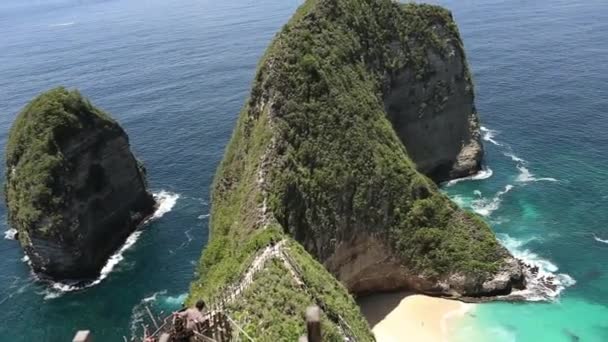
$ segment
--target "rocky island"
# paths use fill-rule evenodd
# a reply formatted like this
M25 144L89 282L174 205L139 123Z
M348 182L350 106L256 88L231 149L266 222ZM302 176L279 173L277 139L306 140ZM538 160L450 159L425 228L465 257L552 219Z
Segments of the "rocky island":
M63 88L55 88L35 98L18 116L11 129L6 149L6 178L5 192L9 223L18 233L18 239L30 261L34 271L43 277L54 279L90 279L96 277L109 258L144 219L153 213L156 205L152 195L147 191L145 168L131 153L127 134L108 114L97 108L76 91L69 91Z
M326 340L373 340L372 333L351 296L399 289L452 298L487 298L507 294L526 285L522 266L498 241L488 225L477 215L460 209L438 190L437 182L474 173L479 169L482 155L473 86L459 32L449 11L436 6L398 3L388 0L307 0L275 38L259 64L249 99L244 107L215 178L212 195L211 237L200 261L197 278L192 284L188 302L203 298L224 303L224 308L244 325L250 335L263 340L296 340L303 332L301 314L307 305L316 304L325 312L323 324Z

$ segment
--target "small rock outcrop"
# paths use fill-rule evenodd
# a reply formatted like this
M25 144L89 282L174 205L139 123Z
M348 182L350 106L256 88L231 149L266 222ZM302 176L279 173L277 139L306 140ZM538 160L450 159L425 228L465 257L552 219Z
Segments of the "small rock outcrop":
M133 155L130 149L128 136L114 120L75 91L69 91L63 88L55 88L35 98L18 116L11 129L6 150L6 181L5 192L9 224L18 231L18 238L36 273L52 279L88 279L96 277L109 258L144 219L153 213L156 205L152 195L146 190L145 168Z

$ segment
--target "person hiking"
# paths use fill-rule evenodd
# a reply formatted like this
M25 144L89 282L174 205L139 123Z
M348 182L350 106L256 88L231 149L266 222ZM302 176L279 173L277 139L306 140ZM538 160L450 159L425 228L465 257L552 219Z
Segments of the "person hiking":
M185 320L186 320L186 330L189 332L193 332L196 328L198 324L203 322L208 319L206 312L206 303L202 300L198 300L193 308L189 308L183 311L176 313L177 316Z

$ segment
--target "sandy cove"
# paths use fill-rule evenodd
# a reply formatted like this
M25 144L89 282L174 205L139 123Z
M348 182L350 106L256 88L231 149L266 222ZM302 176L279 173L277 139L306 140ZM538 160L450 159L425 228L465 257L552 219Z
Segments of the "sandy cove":
M461 317L474 307L474 304L467 304L457 301L402 292L396 292L369 296L358 300L362 312L370 324L378 342L386 342L408 341L413 342L421 341L426 342L448 342L448 324L455 319Z

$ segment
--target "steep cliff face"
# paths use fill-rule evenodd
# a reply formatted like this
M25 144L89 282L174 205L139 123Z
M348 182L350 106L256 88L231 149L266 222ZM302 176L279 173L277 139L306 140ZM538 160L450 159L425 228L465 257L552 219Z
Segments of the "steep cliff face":
M6 155L7 168L6 201L9 211L9 222L18 232L19 240L30 260L34 270L42 275L57 279L83 279L95 277L112 253L116 251L138 224L153 212L155 205L153 198L146 190L145 170L131 153L127 136L120 126L106 114L93 106L77 92L56 88L37 97L18 116L11 130Z
M441 49L425 45L424 41L412 36L407 43L410 46L424 46L419 50L427 62L426 75L418 73L407 65L390 75L389 82L384 98L386 111L399 137L406 147L409 156L415 163L418 170L438 182L470 175L480 170L483 153L479 122L474 103L474 89L468 68L461 40L456 31L447 29L450 17L438 16L434 18L428 18L430 30L444 44ZM392 44L398 52L401 44L397 41Z
M416 166L439 179L458 175L473 164L476 168L481 153L477 133L478 122L472 103L473 91L457 29L450 13L436 6L410 4L404 5L382 0L329 0L307 2L291 23L278 35L257 75L248 110L248 120L253 121L267 110L275 137L268 153L269 205L278 222L354 293L405 288L427 293L455 296L488 296L511 293L512 288L525 286L521 267L497 241L488 226L474 214L462 211L445 197L429 179L417 172Z
M307 0L276 37L260 63L250 97L243 110L213 184L210 241L201 258L197 279L192 285L189 301L221 295L223 286L234 283L252 268L247 265L279 239L301 243L300 260L308 264L313 257L336 278L331 278L317 268L303 268L303 281L269 281L261 289L272 286L272 293L281 293L280 300L265 291L247 291L233 314L248 323L248 333L265 341L264 328L273 323L273 332L294 333L298 328L292 324L300 321L299 298L310 296L327 311L347 314L347 324L356 328L360 340L372 339L368 329L361 321L361 316L336 279L353 294L404 289L459 298L501 295L526 285L520 264L499 244L487 224L475 214L461 210L439 191L434 182L418 171L410 153L418 153L419 169L433 175L454 175L480 157L476 129L478 123L472 105L472 89L459 86L470 82L457 30L449 12L436 6L410 4L402 5L389 0ZM322 279L331 296L311 290L312 279ZM272 304L260 306L265 299L291 309L279 313ZM418 125L429 133L411 132ZM458 146L440 146L458 140ZM453 80L449 89L442 80ZM340 328L341 322L333 320L333 326ZM423 116L411 117L413 111Z

